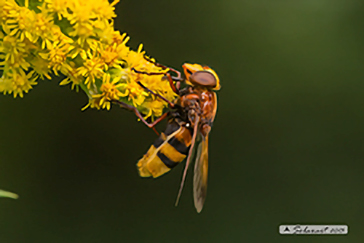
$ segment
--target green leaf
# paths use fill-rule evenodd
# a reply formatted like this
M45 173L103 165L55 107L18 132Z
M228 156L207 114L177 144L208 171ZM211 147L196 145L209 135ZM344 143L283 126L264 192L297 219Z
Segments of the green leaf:
M9 198L16 199L19 197L17 194L10 192L2 190L0 190L0 197L5 197Z

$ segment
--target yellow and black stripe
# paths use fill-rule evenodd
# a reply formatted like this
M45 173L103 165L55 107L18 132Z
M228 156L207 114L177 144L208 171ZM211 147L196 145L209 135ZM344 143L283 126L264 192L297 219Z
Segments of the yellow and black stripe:
M140 176L144 177L148 177L152 176L155 178L160 176L171 170L174 167L185 159L188 153L190 146L192 137L191 136L191 131L187 128L179 125L175 120L171 120L168 124L165 132L160 135L155 141L143 158L138 161L137 165L139 172Z

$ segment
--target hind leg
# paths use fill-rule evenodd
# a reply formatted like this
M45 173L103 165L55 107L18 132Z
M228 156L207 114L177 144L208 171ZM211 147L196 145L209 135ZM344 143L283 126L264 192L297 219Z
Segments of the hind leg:
M147 126L150 128L152 128L155 133L159 136L159 134L155 128L156 125L163 120L169 115L169 112L166 112L160 117L153 122L151 123L147 122L142 116L141 114L135 107L125 103L118 100L113 100L111 101L118 104L122 107L129 110L134 112L137 117Z

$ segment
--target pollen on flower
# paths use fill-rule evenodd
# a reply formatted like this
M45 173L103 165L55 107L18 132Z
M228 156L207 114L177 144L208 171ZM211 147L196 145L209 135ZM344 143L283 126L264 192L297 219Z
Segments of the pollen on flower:
M135 107L139 106L143 103L145 99L149 94L149 93L142 88L137 82L128 82L130 83L126 83L121 86L123 91L122 96L125 97L127 96L129 101L131 100L133 104Z
M65 67L68 67L69 65L66 61L67 55L72 48L73 47L69 44L64 42L56 41L51 45L48 48L47 52L43 53L39 53L39 55L45 59L47 59L49 63L48 67L52 69L56 76L57 74L58 76L58 71Z
M162 68L154 64L154 59L150 58L146 59L142 43L136 52L127 46L129 38L126 33L121 33L114 29L115 6L120 0L39 0L29 5L27 0L20 7L15 0L2 0L0 4L0 69L2 73L0 80L0 93L11 94L15 97L21 97L36 85L38 79L51 79L52 75L57 76L64 76L59 85L70 85L72 89L83 89L89 100L85 108L110 109L114 99L133 105L146 117L153 119L162 115L163 109L168 106L166 102L153 95L137 83L140 82L146 87L170 100L174 99L176 95L172 90L168 81L163 78L168 69ZM160 75L148 75L148 73L160 73ZM138 73L140 71L146 74Z
M54 35L53 33L49 31L53 28L53 17L50 12L46 9L44 3L42 7L40 7L41 13L36 14L36 16L33 28L34 32L33 31L34 35L33 42L36 42L39 38L43 41L42 42L41 46L43 50L47 47L52 45L52 41L54 40Z
M50 12L55 13L57 14L58 20L61 20L66 13L67 13L67 9L69 5L69 1L67 0L45 0L44 2L46 3L46 7Z
M145 115L144 119L148 119L146 118L151 117L154 115L156 117L158 117L162 115L163 113L164 106L162 101L160 100L154 99L156 100L145 102L142 106L149 112Z
M27 65L25 59L23 58L29 54L27 53L26 52L26 44L23 42L14 37L10 36L5 36L1 42L0 43L0 53L4 53L5 57L5 62L9 65L16 68L22 66L27 67L30 65Z
M2 20L2 25L4 32L12 36L16 36L18 38L22 41L26 37L32 40L32 34L31 32L33 24L35 20L35 16L36 16L35 12L25 7L21 7L17 5L15 1L11 0L7 0L3 6L1 10Z
M70 62L69 68L65 70L62 70L62 72L65 76L66 74L66 78L61 81L60 84L61 85L66 85L70 83L72 84L71 86L71 90L72 89L76 88L76 91L78 91L78 87L81 85L84 80L83 79L78 73L77 69L74 67L76 66L74 62ZM87 91L86 89L85 93ZM87 94L89 93L88 91Z
M50 71L50 69L48 65L48 61L45 59L43 59L39 54L37 57L36 55L32 61L33 65L34 72L38 74L41 79L44 79L45 76L47 79L51 79L51 76L49 75Z
M86 77L85 82L88 88L95 84L95 80L102 77L104 73L104 69L103 71L105 65L101 60L100 58L93 58L91 59L87 59L84 64L83 66L79 67L78 71L78 75L79 74L85 77Z
M118 83L118 79L116 78L112 81L110 81L111 77L110 78L110 74L106 73L103 78L103 82L100 88L101 94L93 95L92 97L93 99L97 98L101 98L99 100L99 106L108 110L109 110L111 106L111 102L115 100L119 100L119 99L122 95L122 94L119 89L122 85L121 83Z
M28 93L29 90L33 88L31 87L37 84L36 80L38 76L34 75L34 71L31 72L27 74L23 71L22 72L21 68L19 73L15 72L8 72L7 75L2 77L0 83L1 88L0 89L5 94L7 93L12 94L12 92L15 99L18 95L23 98L23 92Z
M106 46L104 50L104 46L99 49L101 57L105 64L110 68L112 67L119 68L119 66L124 64L125 62L124 60L120 60L119 57L119 48L115 43L112 45Z
M91 97L89 100L87 105L82 108L82 110L85 110L90 107L91 108L95 108L99 110L101 107L100 103L101 97Z

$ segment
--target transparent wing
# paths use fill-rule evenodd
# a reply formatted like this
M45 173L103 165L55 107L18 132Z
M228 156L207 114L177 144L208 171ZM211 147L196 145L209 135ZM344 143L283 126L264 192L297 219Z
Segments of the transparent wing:
M208 135L205 137L201 136L201 140L197 148L197 152L194 171L193 187L194 201L195 207L198 213L200 213L203 207L206 198L207 190L208 168Z
M192 160L193 155L195 150L196 141L196 137L199 132L198 129L200 118L197 116L194 127L193 135L192 137L191 144L187 159L180 187L176 201L175 206L177 206L183 189L185 180L187 173L188 168Z

